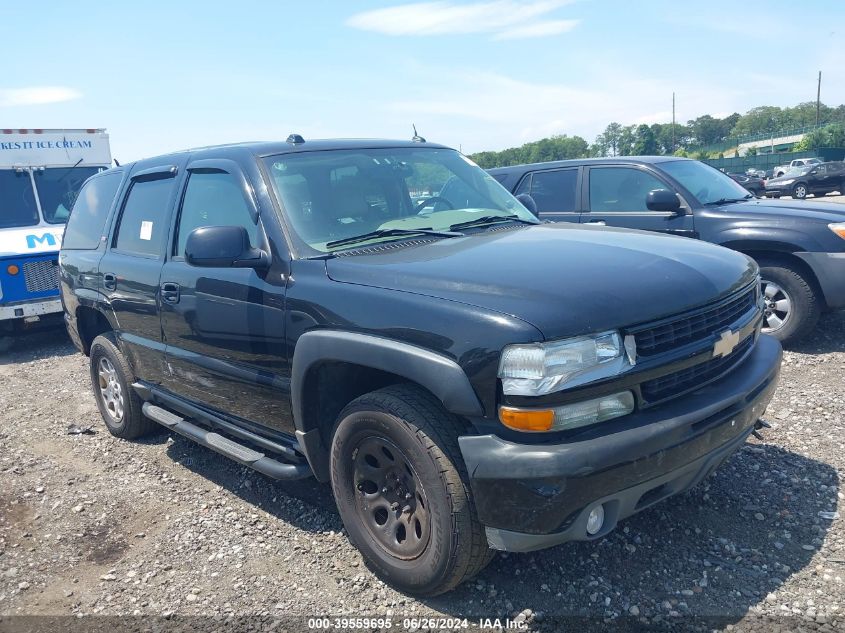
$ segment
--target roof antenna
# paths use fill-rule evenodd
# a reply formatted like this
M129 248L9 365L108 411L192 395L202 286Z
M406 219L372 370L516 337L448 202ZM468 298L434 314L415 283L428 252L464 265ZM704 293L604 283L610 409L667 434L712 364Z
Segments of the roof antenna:
M117 159L116 158L112 160L114 160L115 166L119 167L121 166Z
M426 139L418 135L415 125L416 124L412 124L414 135L411 140L414 142L421 143L425 143Z
M289 144L296 145L305 143L304 138L300 135L295 133L291 133L285 141Z

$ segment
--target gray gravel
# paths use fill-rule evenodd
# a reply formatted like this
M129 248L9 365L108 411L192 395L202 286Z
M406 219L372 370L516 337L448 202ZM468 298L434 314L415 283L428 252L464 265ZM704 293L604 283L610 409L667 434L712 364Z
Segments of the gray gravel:
M824 316L813 339L785 356L781 386L766 416L773 426L762 442L753 440L698 488L626 520L617 531L597 542L569 544L535 554L499 554L481 576L446 595L419 602L380 583L349 544L327 487L311 482L277 483L165 431L141 443L112 439L100 421L88 383L86 359L74 350L61 332L20 340L12 353L0 358L0 632L4 617L25 614L166 616L175 621L184 616L250 617L266 623L282 617L278 630L305 630L305 620L290 617L313 615L391 617L400 631L402 617L426 615L514 618L532 630L601 629L610 623L636 630L642 626L748 630L842 630L845 608L845 526L841 480L845 470L845 313ZM70 424L95 433L68 434Z

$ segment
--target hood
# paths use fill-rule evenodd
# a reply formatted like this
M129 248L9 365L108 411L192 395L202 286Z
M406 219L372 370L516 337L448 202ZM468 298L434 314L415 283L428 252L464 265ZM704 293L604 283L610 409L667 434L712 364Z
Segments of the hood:
M58 252L61 246L64 229L64 225L58 225L46 226L45 225L12 229L7 229L0 231L0 257L4 257L20 255L36 255L51 252Z
M775 219L785 216L792 218L803 218L821 221L829 223L845 221L845 205L840 203L818 202L811 200L751 199L747 201L721 206L724 211L734 214L748 214L762 218L767 217Z
M425 244L337 257L326 261L328 275L332 280L414 293L468 304L513 316L536 326L548 340L635 325L704 305L753 281L758 267L746 256L726 249L690 239L605 227L592 227L563 223L511 228Z

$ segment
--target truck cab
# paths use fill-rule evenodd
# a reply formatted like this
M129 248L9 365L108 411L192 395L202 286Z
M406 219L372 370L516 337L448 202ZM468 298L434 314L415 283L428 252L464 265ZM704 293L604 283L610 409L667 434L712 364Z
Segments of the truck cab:
M58 288L58 255L66 222L79 190L86 179L109 166L111 159L108 137L103 130L4 130L0 137L0 350L9 347L17 334L53 324L60 324L62 308Z

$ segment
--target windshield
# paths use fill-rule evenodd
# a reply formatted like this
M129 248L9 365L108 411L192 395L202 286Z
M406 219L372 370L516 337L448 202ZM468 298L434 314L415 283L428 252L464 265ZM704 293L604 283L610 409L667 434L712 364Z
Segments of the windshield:
M476 221L481 224L503 220L489 219L513 216L514 221L537 223L537 219L488 174L455 150L421 147L407 148L338 150L308 152L272 156L264 159L289 222L301 242L311 250L323 253L352 246L336 242L378 231L383 233L355 243L356 247L374 240L401 239L414 229L447 232L455 225Z
M29 171L0 170L0 229L5 228L33 226L39 224L39 219Z
M102 170L97 167L66 167L64 168L50 168L33 171L39 198L45 221L49 223L58 224L66 223L71 209L81 187L87 178Z
M696 197L701 205L720 203L726 201L741 200L751 196L748 191L725 174L714 168L698 161L688 160L679 160L660 163L661 167Z

